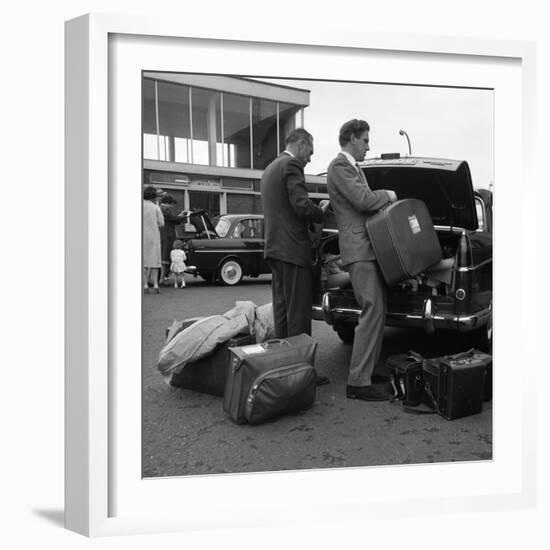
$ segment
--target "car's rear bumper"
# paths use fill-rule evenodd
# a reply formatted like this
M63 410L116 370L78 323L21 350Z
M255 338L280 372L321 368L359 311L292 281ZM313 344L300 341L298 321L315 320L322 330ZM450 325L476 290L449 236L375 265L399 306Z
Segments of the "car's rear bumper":
M452 330L466 332L474 330L488 323L492 314L492 306L466 315L457 315L450 313L435 312L431 299L426 299L423 305L422 312L418 314L402 312L388 312L386 316L386 326L420 328L432 333L436 329L445 330ZM342 307L332 304L330 293L325 293L321 305L313 305L313 319L322 320L333 326L338 323L357 323L360 313L359 308Z

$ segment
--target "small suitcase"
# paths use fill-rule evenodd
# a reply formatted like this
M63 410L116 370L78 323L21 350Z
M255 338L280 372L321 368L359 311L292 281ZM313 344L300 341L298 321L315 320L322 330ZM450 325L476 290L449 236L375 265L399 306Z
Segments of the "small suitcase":
M422 400L423 378L423 373L422 369L423 361L423 357L414 351L410 351L407 353L394 355L387 358L386 365L390 373L390 379L394 394L392 401L397 400L401 400L404 406L416 406L420 404Z
M441 247L426 205L422 201L415 199L403 199L395 202L384 208L367 220L366 225L373 249L383 275L388 285L392 285L414 277L430 266L439 262L442 258Z
M230 355L229 350L233 347L246 345L256 341L254 337L248 334L238 334L238 335L217 346L213 353L208 355L188 364L178 373L173 375L170 381L170 385L216 396L223 397L230 360Z
M445 418L451 420L479 413L482 411L482 404L484 400L487 363L486 357L480 357L476 350L470 350L466 352L432 359L425 359L423 363L423 403Z
M228 373L224 395L223 408L233 421L239 424L245 423L256 424L280 415L309 407L315 402L317 374L314 368L314 360L317 343L305 333L285 339L269 340L261 344L230 348L231 360L231 367Z

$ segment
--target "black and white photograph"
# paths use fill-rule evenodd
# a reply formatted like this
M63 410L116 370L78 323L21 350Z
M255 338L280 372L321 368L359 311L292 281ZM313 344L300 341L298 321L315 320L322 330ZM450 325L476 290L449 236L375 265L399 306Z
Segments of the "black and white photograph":
M330 3L282 0L270 5L248 0L196 2L108 0L44 3L23 0L4 9L2 40L5 83L2 87L6 205L2 216L6 267L28 247L34 268L4 269L2 494L3 548L31 548L234 549L422 548L441 543L448 549L544 547L550 509L549 430L544 391L550 381L544 349L548 321L546 210L550 197L545 168L549 123L550 45L544 3L528 0L512 7L490 0L447 5L432 0Z
M434 86L361 81L336 81L247 75L164 72L142 71L142 270L142 477L150 478L480 461L493 460L493 299L494 90L489 88Z

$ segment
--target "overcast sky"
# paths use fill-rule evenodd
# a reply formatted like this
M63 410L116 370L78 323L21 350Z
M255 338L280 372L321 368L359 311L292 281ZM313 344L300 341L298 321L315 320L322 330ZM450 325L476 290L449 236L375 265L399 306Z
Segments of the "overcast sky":
M493 91L483 90L347 83L300 80L261 79L275 83L310 90L310 105L305 109L304 126L314 137L315 152L310 163L306 168L306 173L314 174L326 171L328 164L339 150L338 137L339 128L347 119L358 118L366 120L371 127L370 138L371 151L367 153L367 158L378 156L384 152L398 152L405 156L408 152L407 139L398 133L401 128L409 134L413 155L467 160L471 170L474 186L488 188L493 180Z

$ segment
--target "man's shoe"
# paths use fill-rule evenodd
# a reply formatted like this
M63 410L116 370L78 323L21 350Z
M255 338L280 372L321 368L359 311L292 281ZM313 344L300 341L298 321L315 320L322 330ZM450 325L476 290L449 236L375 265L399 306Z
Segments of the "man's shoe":
M357 399L367 401L385 401L389 399L389 396L372 385L362 386L354 386L346 385L346 397L350 399Z
M330 383L330 379L326 376L319 376L318 374L316 385L318 386L325 385Z

